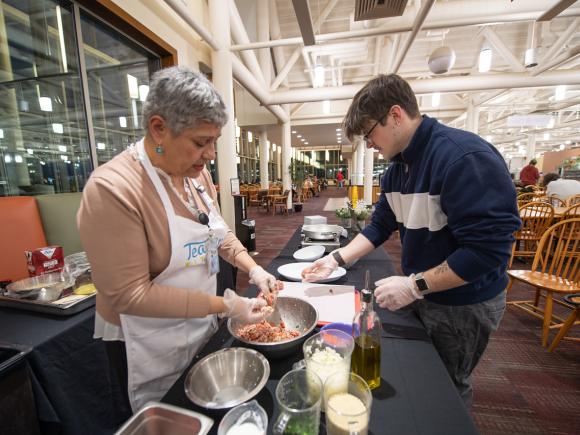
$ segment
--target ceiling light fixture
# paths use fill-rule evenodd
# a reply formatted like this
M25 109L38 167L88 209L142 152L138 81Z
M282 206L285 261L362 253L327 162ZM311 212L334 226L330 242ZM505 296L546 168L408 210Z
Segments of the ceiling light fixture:
M432 94L432 107L439 107L440 103L441 94L438 92L436 92Z
M446 46L442 46L434 50L430 55L428 59L428 66L431 71L435 74L442 74L448 72L454 65L456 58L455 52L450 47Z
M42 111L51 112L52 110L52 101L50 97L39 97L39 102L40 108Z
M560 85L556 87L555 92L555 100L558 101L564 100L566 97L566 85Z
M314 87L323 87L325 82L325 69L323 65L316 65L314 69Z
M480 51L479 60L479 71L480 73L487 72L489 71L491 67L492 57L492 50L489 48L485 48Z
M330 101L328 100L323 100L322 105L322 109L324 114L329 114L331 110Z
M137 78L129 74L127 74L128 87L129 93L130 98L135 99L139 98L139 91L138 82Z

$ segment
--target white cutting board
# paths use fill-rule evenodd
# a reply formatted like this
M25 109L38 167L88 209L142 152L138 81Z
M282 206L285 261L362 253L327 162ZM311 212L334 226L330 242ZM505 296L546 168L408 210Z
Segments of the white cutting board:
M319 324L324 324L336 322L351 323L355 315L358 303L358 296L355 292L354 286L323 284L295 282L291 282L283 281L284 289L280 291L279 296L285 296L296 297L307 301L313 305L317 310L319 315Z

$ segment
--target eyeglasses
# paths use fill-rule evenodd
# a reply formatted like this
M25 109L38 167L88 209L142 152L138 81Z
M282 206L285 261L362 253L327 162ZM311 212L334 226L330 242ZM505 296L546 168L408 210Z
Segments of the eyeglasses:
M378 120L375 123L371 128L366 134L364 134L363 138L366 144L369 144L371 141L370 137L372 133L379 123L381 122L382 118ZM384 116L387 117L388 117L388 113Z

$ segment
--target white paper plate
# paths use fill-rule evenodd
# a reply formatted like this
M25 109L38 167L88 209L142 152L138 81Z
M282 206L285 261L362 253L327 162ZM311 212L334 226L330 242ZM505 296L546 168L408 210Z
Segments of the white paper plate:
M325 251L325 247L321 245L314 245L312 246L308 246L304 248L298 250L292 255L296 260L301 261L311 262L316 260L320 258L324 255Z
M284 265L280 266L277 270L280 275L287 279L291 281L302 281L302 275L301 277L302 270L311 265L311 262L302 262L298 263L291 263ZM332 282L341 278L346 275L346 271L343 267L339 267L327 278L316 282L321 283Z

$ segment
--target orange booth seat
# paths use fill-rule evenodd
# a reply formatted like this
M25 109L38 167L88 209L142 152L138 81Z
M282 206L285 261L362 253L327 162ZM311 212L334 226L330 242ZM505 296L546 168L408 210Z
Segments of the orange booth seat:
M36 199L34 197L17 196L13 197L0 197L0 239L1 243L0 268L0 281L14 281L28 277L27 263L24 251L47 246L45 234Z

